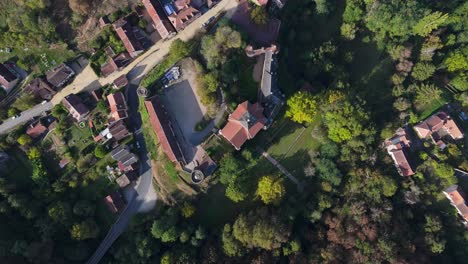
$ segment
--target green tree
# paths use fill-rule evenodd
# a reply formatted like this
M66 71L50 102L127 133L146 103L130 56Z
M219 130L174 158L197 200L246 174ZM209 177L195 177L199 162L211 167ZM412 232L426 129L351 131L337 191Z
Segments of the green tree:
M316 10L317 14L321 15L325 15L329 14L330 10L329 3L328 5L328 0L312 0L315 2L316 6Z
M355 24L345 23L344 22L340 28L341 35L346 39L351 40L353 40L356 36L357 29Z
M287 104L288 108L286 112L286 116L290 118L294 121L300 123L311 123L316 113L317 108L316 104L316 100L314 98L309 92L300 91L295 93L295 94L287 100Z
M27 110L35 105L38 101L32 93L24 93L17 99L16 99L12 106L13 107L21 111L23 111Z
M264 7L260 6L255 6L251 12L250 15L253 22L258 25L263 25L267 24L268 20L268 15Z
M17 140L18 143L23 146L25 145L29 145L32 141L31 137L29 135L25 134L24 134L20 136Z
M226 63L227 59L231 53L232 49L239 49L242 44L242 39L240 33L227 26L222 27L218 28L214 36L208 35L204 36L201 41L201 53L207 64L208 69L215 69L221 65Z
M208 91L212 93L217 91L218 85L218 81L216 75L213 73L209 73L204 76L204 85L206 86L202 88L204 88Z
M97 145L94 150L94 155L98 158L103 158L107 155L107 151L105 147L102 145Z
M71 237L76 240L84 240L93 238L97 238L97 235L98 237L100 231L99 227L94 220L89 219L73 225L70 231Z
M194 206L186 202L185 202L181 209L181 213L183 217L188 218L189 218L195 213L196 209Z
M283 180L277 177L269 176L263 176L259 181L256 193L261 199L265 204L278 204L284 195L285 193L285 189L284 185Z
M86 200L80 200L76 202L73 208L73 212L75 215L89 217L93 216L95 213L96 206L90 202Z
M170 50L170 56L172 56L179 59L177 60L179 60L188 56L192 53L192 47L191 43L182 41L183 40L177 39L171 43Z
M70 217L71 211L70 205L68 203L64 202L58 202L48 207L48 214L51 218L53 220L56 222L65 223L67 223Z
M413 67L411 75L413 75L411 76L417 80L422 81L423 81L429 78L433 75L436 70L436 68L433 64L429 63L419 62L421 63L418 63Z
M428 36L434 29L436 29L447 20L448 16L448 14L444 14L438 11L436 11L420 19L418 23L414 26L413 30L415 34L424 37Z
M415 87L416 94L415 101L417 104L422 105L430 103L434 100L437 100L441 98L442 91L434 85L432 84L422 84L420 85Z
M451 52L444 62L447 67L447 71L453 72L461 70L466 70L468 67L468 47L464 47L466 48L456 50Z

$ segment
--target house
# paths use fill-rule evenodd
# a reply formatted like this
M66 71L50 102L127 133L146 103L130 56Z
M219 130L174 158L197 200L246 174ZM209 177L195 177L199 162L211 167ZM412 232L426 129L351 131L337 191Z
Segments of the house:
M16 86L19 80L19 79L16 72L7 65L0 63L0 86L8 93Z
M163 150L166 154L170 161L175 162L186 162L181 148L178 141L171 121L166 110L157 97L153 97L152 99L145 101L145 105L148 113L153 130L158 138Z
M114 160L118 161L118 167L123 171L130 171L136 169L138 158L135 154L130 152L128 146L124 145L121 145L111 151L111 156Z
M161 5L158 0L142 0L143 3L150 17L151 17L153 26L162 38L165 39L175 34L175 31L171 23L167 18L162 9Z
M110 108L111 119L110 122L114 122L128 117L127 110L127 106L125 98L122 92L116 92L118 93L110 94L107 97L107 98Z
M95 142L100 142L103 144L107 142L112 139L113 139L117 142L129 136L131 134L130 133L124 123L123 120L118 120L118 121L111 123L107 128L102 131L95 137L94 138Z
M46 79L50 84L56 88L60 88L61 87L75 75L75 72L69 67L66 64L62 63L57 67L51 70L46 73Z
M201 12L193 7L191 4L191 0L175 0L174 2L165 4L164 6L164 10L169 20L177 31L181 31L183 29L197 18L201 16Z
M468 207L466 203L467 196L466 195L460 187L460 186L456 185L452 185L443 191L443 192L450 201L453 207L454 206L455 207L459 215L463 218L463 222L468 225Z
M100 27L103 28L110 24L111 22L107 15L103 16L99 19L99 21Z
M69 112L75 120L80 121L84 120L90 111L88 107L84 105L80 97L74 94L70 94L63 99L62 102L64 106Z
M451 117L447 113L440 111L414 126L414 130L417 132L418 136L422 139L426 139L430 137L434 143L440 146L444 146L439 141L447 136L454 140L462 139L464 136L462 132Z
M113 81L113 88L116 89L120 89L126 87L129 83L129 82L125 74L122 75Z
M388 153L393 160L398 172L401 176L410 176L415 174L407 158L406 151L410 146L411 142L407 137L406 129L399 128L393 137L384 141Z
M114 30L116 31L119 37L123 43L130 57L134 58L144 51L143 45L137 37L135 30L137 30L132 27L130 23L129 23L124 19L119 19L119 20L113 23Z
M26 131L26 134L30 136L33 139L35 139L41 136L48 131L48 128L42 124L41 120L39 120L29 125Z
M129 185L130 183L130 181L128 177L124 174L122 175L116 179L116 183L118 184L120 188L123 188Z
M51 100L52 98L56 93L56 91L46 82L40 78L37 78L33 80L24 88L25 93L26 92L34 93L35 97L45 100Z
M234 146L236 150L240 150L241 146L248 140L254 138L261 129L265 127L267 120L263 113L264 108L259 103L251 104L248 100L238 105L238 106L233 113L229 115L228 123L226 125L219 133Z
M115 56L116 55L109 55L109 54L112 54L113 51L114 50L110 49L111 52L108 53L109 58L105 64L101 65L101 73L103 76L107 76L115 72L116 71L120 70L129 64L131 60L131 56L126 52L120 53L119 55Z
M120 191L116 191L112 193L104 198L104 201L105 203L108 207L111 212L114 213L122 212L124 209L126 205L125 199Z

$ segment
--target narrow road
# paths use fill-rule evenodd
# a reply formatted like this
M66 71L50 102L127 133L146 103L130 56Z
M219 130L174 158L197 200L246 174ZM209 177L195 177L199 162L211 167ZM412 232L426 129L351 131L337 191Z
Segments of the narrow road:
M297 185L298 191L301 192L303 191L303 187L297 178L296 178L283 166L275 159L271 156L266 151L259 147L257 147L256 150L271 163L275 166L285 175L293 182Z
M210 17L219 15L222 12L226 11L228 17L233 13L238 3L236 0L222 0L221 2L193 22L174 37L168 40L159 41L149 49L138 57L131 63L123 69L106 77L98 77L94 72L89 64L75 78L72 83L68 85L61 90L52 98L51 103L54 105L59 104L64 97L72 93L77 93L85 91L91 91L112 83L115 79L124 74L128 74L127 78L130 80L143 77L145 75L159 63L160 63L169 52L170 46L176 39L180 39L186 41L191 39L199 33L203 27L203 23L207 21ZM21 123L11 123L10 120L5 120L6 125L5 128L0 126L0 135L6 133L10 130L19 125ZM41 115L42 113L36 113L35 117ZM23 123L27 121L22 119Z
M53 108L53 104L50 102L48 102L44 104L39 104L28 110L22 112L18 117L14 119L10 118L4 121L0 126L0 136L1 134L5 134L7 133L16 127L25 123L33 119L34 118L43 114L47 111L49 111Z

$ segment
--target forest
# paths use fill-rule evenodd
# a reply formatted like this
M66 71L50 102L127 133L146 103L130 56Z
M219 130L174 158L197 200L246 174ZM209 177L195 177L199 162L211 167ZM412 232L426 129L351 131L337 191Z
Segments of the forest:
M219 156L219 168L213 176L213 186L198 196L180 196L174 204L159 203L153 212L135 216L127 230L110 248L101 263L414 263L465 263L468 256L468 234L456 211L441 191L456 183L468 191L468 181L454 177L454 169L468 170L467 138L449 144L443 151L427 141L412 156L415 175L402 178L382 145L400 126L412 126L447 105L466 113L468 105L468 2L460 0L444 1L420 0L290 0L278 14L282 22L279 40L279 85L287 98L286 105L270 129L246 144L241 151L226 148L208 149L210 155ZM1 150L20 144L26 150L23 159L30 160L32 176L22 188L13 174L0 178L0 256L7 263L83 263L105 234L95 204L97 198L85 195L88 182L74 170L67 175L43 174L43 155L18 135L10 135L2 141ZM249 88L256 85L245 73L254 62L245 58L242 50L251 39L240 29L225 20L210 34L193 43L175 42L167 59L143 80L143 86L149 87L166 68L187 55L197 60L204 75L199 81L208 88L199 94L207 105L213 102L217 86L227 94L230 109L244 100L255 100L255 95ZM258 154L257 146L268 148L301 182L296 185ZM54 33L43 27L35 40L40 43L54 38ZM305 138L301 146L290 146L290 135L297 139ZM46 1L26 1L31 8L41 7ZM468 124L457 118L457 123L467 132ZM23 34L31 34L33 28L27 28ZM304 134L296 135L296 131L308 131ZM7 27L3 20L0 29Z

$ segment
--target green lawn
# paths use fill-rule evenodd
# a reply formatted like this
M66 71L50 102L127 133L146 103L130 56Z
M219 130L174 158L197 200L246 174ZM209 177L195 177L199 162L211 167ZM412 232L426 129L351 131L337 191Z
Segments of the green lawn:
M88 147L92 144L94 144L92 133L90 129L86 123L84 128L80 128L77 123L73 123L70 127L68 131L68 139L67 144L71 147L75 148L79 152L75 153L75 154L79 155L84 149Z
M142 126L144 138L145 140L146 148L150 153L150 155L152 160L156 160L158 156L157 149L157 145L159 141L151 126L149 115L146 109L144 102L144 98L140 97L139 98L139 111L141 116L142 122Z

